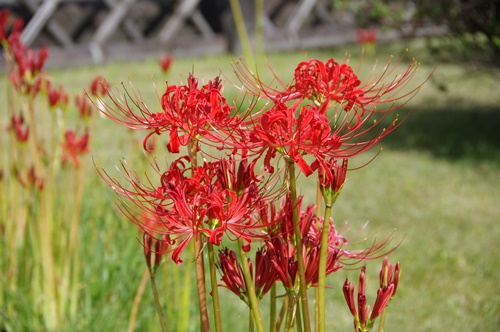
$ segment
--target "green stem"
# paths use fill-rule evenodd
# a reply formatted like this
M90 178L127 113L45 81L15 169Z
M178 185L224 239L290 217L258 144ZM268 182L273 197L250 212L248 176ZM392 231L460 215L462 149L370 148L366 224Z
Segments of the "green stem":
M316 187L316 208L315 213L317 217L320 217L322 213L323 198L321 189L321 185L319 179L318 179ZM314 321L315 327L315 331L319 331L319 302L320 304L319 297L319 291L317 286L315 289L315 297L316 301L314 317L315 323Z
M127 330L127 332L133 332L135 329L135 327L139 310L140 304L147 284L148 278L149 273L150 273L148 269L145 269L135 296L133 302L131 313L129 319Z
M284 300L277 320L275 326L275 331L280 331L281 325L282 323L288 308L289 297L288 295L284 297Z
M296 318L296 322L297 332L301 332L303 331L302 326L302 320L300 315L297 315ZM300 310L301 304L301 302L297 302L297 312L302 312L301 308Z
M240 5L239 0L230 0L230 4L238 36L242 49L244 55L249 66L252 67L254 66L255 62L250 41L247 29L246 28L245 22Z
M385 321L386 317L387 309L387 305L383 310L381 315L380 320L378 331L379 332L383 332L384 330Z
M290 293L287 294L287 300L288 298L287 305L288 303L287 308L285 326L285 331L288 332L292 332L294 331L294 327L297 305L297 303L296 294L290 292Z
M73 209L74 209L72 219L69 237L68 257L70 260L66 264L72 269L71 275L70 304L70 314L72 318L76 317L78 309L78 305L80 281L79 277L80 271L80 240L79 236L81 212L83 198L85 185L85 178L87 162L81 164L81 168L75 169L76 175L76 190L74 200L75 198Z
M249 311L249 327L248 331L250 332L254 332L254 328L255 326L253 317L253 313L250 309Z
M215 323L216 331L221 332L222 330L222 325L220 313L220 305L218 292L217 279L215 261L215 257L213 245L209 243L208 245L208 249L209 265L211 281L212 292L213 306L213 311Z
M271 288L270 293L270 332L275 332L276 330L276 284L275 282Z
M157 269L154 267L149 269L150 275L150 279L153 293L157 310L160 320L161 327L163 332L167 332L167 326L165 318L159 298L158 292L155 279L155 274Z
M206 289L205 272L204 265L203 246L201 236L202 235L198 233L193 236L194 246L195 267L198 292L200 319L201 328L203 332L210 332L210 326L208 313L207 306ZM191 159L192 175L193 175L195 166L197 167L197 145L194 138L187 146L190 159Z
M328 239L332 206L327 203L324 214L324 220L321 239L320 256L318 278L318 332L325 332L325 324L326 320L325 312L326 298L325 294L326 288L326 268L328 249Z
M258 332L265 332L263 322L258 304L258 300L256 295L251 273L246 254L243 248L244 244L242 239L238 239L239 251L240 255L241 263L243 270L248 296L250 304L250 308L253 314L254 321Z
M262 59L264 51L264 0L256 0L255 3L255 45L256 63L258 63L260 59Z
M289 180L291 195L291 202L293 210L293 217L295 238L297 249L297 254L299 277L300 286L299 290L300 300L301 300L304 328L306 332L310 332L310 319L307 292L307 287L305 275L305 269L303 257L302 244L302 238L297 202L297 193L295 173L295 164L292 160L287 162L289 176Z

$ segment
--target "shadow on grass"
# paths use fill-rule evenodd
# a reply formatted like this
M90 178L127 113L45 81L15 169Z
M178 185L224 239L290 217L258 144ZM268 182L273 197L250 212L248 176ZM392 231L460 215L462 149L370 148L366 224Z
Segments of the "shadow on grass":
M458 110L437 108L433 109L415 107L409 117L398 129L393 135L388 135L382 144L388 147L404 150L411 149L426 151L437 157L453 160L460 160L476 162L488 162L500 165L500 105L496 107L479 106L475 108L470 107Z

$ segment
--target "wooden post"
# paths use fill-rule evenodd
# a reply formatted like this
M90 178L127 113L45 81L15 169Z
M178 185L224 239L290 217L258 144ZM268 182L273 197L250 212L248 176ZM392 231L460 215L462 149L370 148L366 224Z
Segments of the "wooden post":
M192 15L200 0L183 0L177 6L175 10L173 15L169 18L159 33L158 36L159 41L164 44L168 43L180 29L188 17L192 16Z
M302 0L296 8L293 14L290 18L286 23L286 28L287 32L292 33L297 33L303 24L305 20L310 14L317 2L317 0Z
M32 0L21 0L24 4L34 15L25 28L21 36L21 41L27 45L31 45L36 38L45 26L46 26L49 31L63 46L68 47L74 44L72 40L66 32L64 28L54 21L50 21L51 16L53 15L60 1L61 0L45 0L40 6Z
M124 19L128 13L130 8L137 0L123 0L118 2L114 2L111 6L111 12L107 16L104 21L100 24L97 30L94 34L91 39L91 43L101 45L109 38L121 23ZM110 4L110 2L106 2Z

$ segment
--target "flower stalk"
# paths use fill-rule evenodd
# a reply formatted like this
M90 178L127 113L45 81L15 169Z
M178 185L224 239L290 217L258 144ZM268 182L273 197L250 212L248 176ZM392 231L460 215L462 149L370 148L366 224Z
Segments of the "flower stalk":
M291 203L293 211L293 221L295 241L297 248L297 256L299 280L299 294L302 311L304 326L304 331L310 332L310 318L308 302L307 287L305 273L304 260L302 248L302 237L301 226L299 221L299 217L297 201L297 191L295 169L295 162L289 161L287 165L289 180ZM289 302L293 304L293 301Z
M324 332L326 329L325 325L326 321L326 311L325 313L326 295L325 293L326 289L326 265L328 250L328 241L330 221L331 214L332 208L331 202L327 202L325 205L324 218L323 227L321 233L321 240L320 255L318 277L318 332Z
M194 237L194 247L195 263L196 277L198 292L199 309L200 313L200 318L201 330L204 332L210 332L210 326L207 305L205 276L204 263L203 246L200 234L196 234Z
M208 266L211 282L215 327L218 332L222 330L223 320L217 287L222 286L234 293L249 307L249 330L265 331L259 303L271 289L269 331L279 331L282 324L285 331L310 332L313 323L317 331L326 332L326 300L327 276L343 267L347 260L362 261L383 257L388 240L377 241L365 249L355 250L348 246L349 241L337 231L332 218L332 208L344 184L348 160L365 152L398 127L397 116L391 121L383 121L408 101L418 90L404 90L415 73L415 61L394 78L394 69L389 64L378 77L374 73L363 85L349 64L314 59L297 64L292 83L284 83L276 76L272 87L265 84L245 65L235 65L242 93L256 98L249 103L238 102L228 103L222 94L222 80L218 77L201 86L195 75L189 74L186 85L168 85L161 99L161 111L150 111L136 90L128 91L120 98L108 92L111 102L99 101L101 111L111 119L131 129L147 131L142 146L148 153L153 151L152 136L165 135L169 153L182 155L170 163L165 170L155 162L153 166L159 180L147 175L145 181L122 165L125 184L103 171L100 176L129 204L124 204L124 214L149 234L155 234L171 247L167 251L176 264L182 264L181 255L189 245L193 245L201 331L209 331L205 278L204 248L208 248ZM343 290L358 327L371 327L374 319L381 314L396 286L382 285L370 316L364 293L364 270L361 271L358 307L354 306L354 286L346 281ZM298 195L297 180L300 175L308 177L316 173L318 177L316 204L303 207L304 198ZM314 319L312 323L308 298L308 287L317 287ZM286 293L280 313L276 313L277 283L281 283ZM237 242L239 255L225 246L215 255L215 247L225 245L226 241ZM247 258L247 253L255 243L260 244L253 261ZM232 8L238 15L239 1L231 1ZM155 215L144 220L135 215L145 213ZM216 267L219 271L223 285L217 285ZM241 33L245 21L236 19ZM285 176L280 170L285 162Z
M207 244L208 250L209 266L211 282L211 288L212 288L211 292L213 301L213 310L215 326L217 332L222 332L222 324L219 296L217 281L216 268L214 248L212 244L209 243Z
M258 300L256 295L251 272L248 263L248 259L244 247L245 246L242 240L238 238L239 251L241 264L243 271L247 292L251 312L255 326L258 332L263 332L265 331L263 322L259 307Z

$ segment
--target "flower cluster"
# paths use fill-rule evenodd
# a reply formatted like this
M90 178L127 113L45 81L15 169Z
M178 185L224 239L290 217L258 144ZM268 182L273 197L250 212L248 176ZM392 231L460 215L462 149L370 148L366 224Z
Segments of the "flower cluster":
M363 83L351 67L331 59L324 61L314 59L299 63L294 72L294 80L286 85L276 76L279 87L267 85L243 63L235 64L235 72L241 83L240 89L254 98L249 101L229 103L223 95L222 80L217 77L203 85L190 73L185 85L168 85L160 100L161 111L151 112L136 90L126 90L121 96L109 90L98 102L102 113L128 128L146 131L143 142L144 151L150 152L148 141L153 135L165 136L166 148L171 153L183 153L164 170L156 162L152 163L158 176L143 181L124 164L116 169L123 175L121 180L100 170L101 177L122 197L122 212L149 236L165 243L162 254L170 254L174 263L181 264L184 251L191 242L199 243L195 253L197 264L203 267L203 247L220 247L217 264L223 285L247 303L251 309L259 329L258 301L279 281L291 299L301 297L305 331L309 330L306 288L313 286L324 290L326 276L342 268L346 260L362 261L382 257L394 249L387 247L390 238L371 244L368 248L355 250L350 248L348 239L339 233L330 215L331 209L344 184L350 159L370 149L399 125L397 111L418 92L419 88L407 88L419 65L412 59L401 73L394 75L397 67L403 63L403 58L393 66L391 60L378 76L371 76ZM303 208L303 197L297 195L295 165L307 178L316 175L319 191L326 207L325 214L320 216L321 206L310 205ZM375 309L385 308L387 294L394 294L395 287L392 283L383 287ZM360 306L364 313L353 312L359 326L368 324L378 316L373 313L369 320L362 320L367 309ZM238 242L241 257L225 246L230 241ZM352 312L351 294L352 285L346 284L344 291ZM254 245L258 246L253 263L246 255ZM293 324L294 313L290 313L288 325ZM199 281L198 290L204 292L204 284ZM151 248L150 240L145 241L144 248ZM204 164L198 164L200 154ZM393 278L394 271L385 280Z
M74 320L78 312L78 300L81 296L79 227L87 175L88 156L93 125L92 114L94 107L85 94L71 100L63 85L57 84L44 68L50 50L43 46L35 50L24 44L20 38L23 26L21 18L13 18L8 11L0 10L0 43L2 47L6 81L5 90L7 98L3 100L0 116L1 129L8 132L1 135L0 164L0 251L10 254L2 256L2 265L8 273L2 274L0 303L7 303L21 293L23 298L23 311L32 313L34 324L54 331ZM12 306L8 317L18 317L20 307ZM9 319L4 323L2 318L0 330L10 325ZM92 92L102 95L105 90L92 88ZM26 255L27 247L33 255Z
M370 331L373 327L375 321L383 312L390 300L395 296L399 281L400 273L400 265L398 262L395 266L389 263L385 256L380 274L380 287L377 292L377 296L373 308L370 313L370 307L367 303L366 292L366 266L362 267L359 280L357 299L357 307L354 300L354 284L346 279L343 288L343 293L351 313L354 318L354 327L357 332L363 332Z
M11 96L9 96L10 107L12 111L9 129L13 132L18 142L28 142L31 134L33 141L42 139L34 135L49 135L45 133L37 133L36 127L41 114L36 114L33 108L34 103L37 98L45 98L54 118L59 117L59 124L64 124L63 115L67 111L69 103L69 97L62 85L55 87L52 79L44 70L44 66L49 53L49 49L43 46L37 52L23 43L20 38L23 27L23 21L17 17L10 29L6 28L10 12L0 10L0 42L3 47L6 60L6 67L9 79L15 91L21 99L25 99L30 108L18 114L17 108L24 108L15 104L16 100ZM64 137L64 141L59 144L64 153L60 153L62 163L69 158L73 160L77 168L80 164L78 157L83 154L88 152L89 132L89 126L87 122L82 129L79 123L75 129L58 128L55 134L59 131L65 131L58 137ZM85 95L75 97L75 106L79 110L80 118L85 121L89 119L93 108L92 104ZM103 96L109 87L100 82L104 78L97 76L91 84L91 91L94 96ZM33 148L39 150L38 153L45 154L54 147L45 150L38 146ZM42 155L41 159L50 159L50 157ZM41 178L41 173L35 175ZM33 171L40 173L40 169ZM11 30L9 35L6 30ZM77 135L81 136L77 139Z

